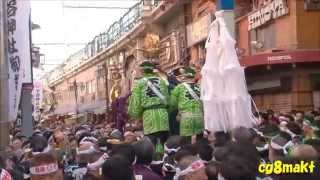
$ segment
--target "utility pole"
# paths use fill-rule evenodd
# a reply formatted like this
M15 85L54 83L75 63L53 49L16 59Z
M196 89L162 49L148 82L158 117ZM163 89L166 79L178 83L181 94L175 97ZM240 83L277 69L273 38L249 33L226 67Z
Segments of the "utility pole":
M106 85L106 114L105 112L106 117L105 117L108 122L110 121L110 117L109 113L110 115L109 110L110 112L109 106L110 102L109 101L109 77L108 79L109 75L109 71L108 69L109 65L109 61L107 61L105 67L104 65L105 69L105 73L106 83L105 81Z
M6 15L7 17L6 10L6 1L1 0L0 3L0 151L4 150L8 145L9 143L9 124L10 126L9 117L9 99L8 78L8 71L7 50L7 24Z
M76 79L73 81L74 91L75 100L76 112L76 122L79 123L78 120L79 109L78 106L78 90L77 83ZM76 77L76 73L75 76Z

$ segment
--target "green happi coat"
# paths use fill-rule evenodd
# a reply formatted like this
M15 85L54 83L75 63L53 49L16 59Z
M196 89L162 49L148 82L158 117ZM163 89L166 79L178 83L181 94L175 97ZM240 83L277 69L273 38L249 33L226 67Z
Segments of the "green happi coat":
M171 110L178 109L180 117L180 135L183 136L190 136L202 133L203 129L203 107L202 102L198 99L193 98L193 97L183 83L181 83L172 91L170 101L170 108ZM200 89L198 85L194 83L187 83L192 90L200 97Z
M168 88L165 81L160 78L154 74L147 74L142 78L136 81L134 85L132 90L132 94L129 101L128 113L131 118L142 118L143 122L144 134L150 134L163 131L168 131L169 129L168 107L169 97ZM151 88L148 87L146 79L148 79L161 93L165 98L165 102L154 93Z

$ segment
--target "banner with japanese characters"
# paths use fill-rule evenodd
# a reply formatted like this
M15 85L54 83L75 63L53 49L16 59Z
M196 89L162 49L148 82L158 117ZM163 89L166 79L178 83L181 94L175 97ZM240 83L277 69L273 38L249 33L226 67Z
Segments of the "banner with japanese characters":
M7 4L7 13L8 51L9 78L9 110L10 120L13 121L16 119L17 114L20 101L22 85L23 82L31 83L31 71L30 40L30 0L6 0Z
M34 106L33 116L35 120L37 122L41 120L41 113L40 108L41 110L41 105L43 97L43 85L41 80L38 80L34 82L34 86L32 94L33 96L33 108Z

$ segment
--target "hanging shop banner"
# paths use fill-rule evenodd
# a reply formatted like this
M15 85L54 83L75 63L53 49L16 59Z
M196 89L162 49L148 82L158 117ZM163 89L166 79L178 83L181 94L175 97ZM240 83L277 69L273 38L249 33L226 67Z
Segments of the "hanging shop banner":
M30 40L30 4L29 0L6 0L7 4L7 14L8 50L9 79L9 103L10 105L9 110L10 120L14 121L16 118L20 100L22 85L24 82L28 83L32 82L31 77L31 73Z
M40 118L41 112L40 112L42 100L43 98L43 86L41 80L39 80L34 82L34 87L32 93L33 97L32 100L34 109L33 114L33 118L34 116L35 121L40 121Z

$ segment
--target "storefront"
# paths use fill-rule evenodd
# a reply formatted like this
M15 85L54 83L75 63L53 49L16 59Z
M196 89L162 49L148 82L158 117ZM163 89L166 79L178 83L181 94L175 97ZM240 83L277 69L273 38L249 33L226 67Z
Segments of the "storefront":
M209 32L209 28L211 23L213 20L213 15L210 13L200 18L196 21L192 23L187 26L187 45L190 51L191 57L191 65L199 67L203 65L205 61L205 43Z
M273 53L267 53L241 58L241 64L246 67L246 77L249 92L251 93L256 103L260 110L274 109L285 112L292 110L311 110L319 108L320 94L320 50L298 50L294 51L288 51Z

